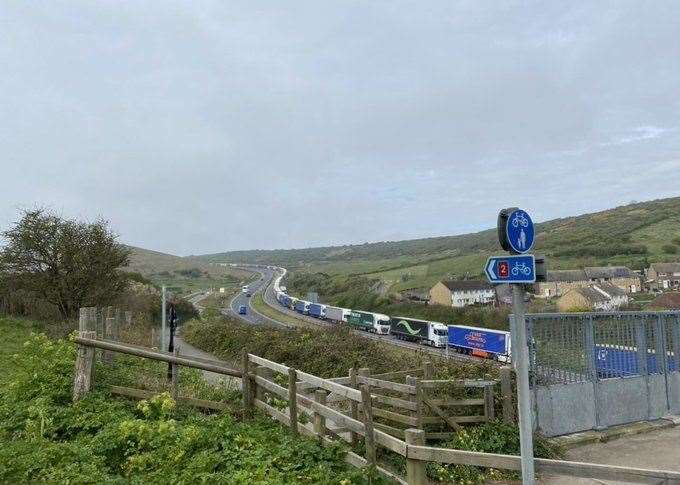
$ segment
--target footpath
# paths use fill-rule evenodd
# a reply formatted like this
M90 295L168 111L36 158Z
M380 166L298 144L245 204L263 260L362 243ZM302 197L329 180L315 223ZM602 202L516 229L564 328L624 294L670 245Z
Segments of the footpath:
M601 442L580 446L567 450L565 460L631 467L657 469L672 471L680 471L680 425L640 434L626 435L604 443ZM552 485L564 485L568 484L581 485L623 483L620 482L590 479L582 479L570 477L545 477L540 483Z

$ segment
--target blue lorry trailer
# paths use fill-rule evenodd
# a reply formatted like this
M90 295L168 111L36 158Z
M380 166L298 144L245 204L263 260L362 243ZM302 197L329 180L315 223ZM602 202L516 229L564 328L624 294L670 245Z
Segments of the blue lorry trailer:
M645 374L644 373L641 365L646 359L647 373L652 374L663 373L662 353L658 359L655 351L651 349L647 350L646 354L640 355L636 346L623 346L619 345L597 344L594 349L597 374L599 378L631 377ZM674 371L678 370L677 362L675 356L672 352L666 352L666 365L669 371Z
M295 302L294 307L295 311L302 314L307 314L309 311L309 302L303 300L299 300Z
M310 303L309 305L308 312L310 316L317 317L315 318L325 319L325 309L326 309L325 305L324 305L317 303Z
M497 330L467 326L457 325L448 325L448 345L456 351L481 357L491 358L505 362L509 361L511 352L511 340L509 332Z

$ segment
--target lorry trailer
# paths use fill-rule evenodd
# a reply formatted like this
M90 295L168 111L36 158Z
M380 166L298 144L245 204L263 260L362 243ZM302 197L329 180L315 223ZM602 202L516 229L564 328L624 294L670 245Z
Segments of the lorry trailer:
M384 335L389 334L390 330L389 321L389 317L385 315L370 312L356 311L352 310L347 316L347 322L349 326L365 331Z
M511 344L510 332L505 331L488 329L469 326L455 325L448 325L448 346L458 352L481 357L490 358L504 362L510 362Z
M351 311L351 310L343 308L331 306L326 306L325 313L325 319L334 323L347 323L347 317Z
M309 315L316 318L325 319L326 317L326 305L321 304L317 303L310 303L308 311Z
M441 348L446 347L448 328L443 324L438 322L434 322L406 317L392 317L390 320L390 333L394 335L399 339L412 341L429 345L434 347Z
M297 300L294 304L294 309L299 313L304 314L308 314L309 311L309 307L310 303L306 301L302 300Z

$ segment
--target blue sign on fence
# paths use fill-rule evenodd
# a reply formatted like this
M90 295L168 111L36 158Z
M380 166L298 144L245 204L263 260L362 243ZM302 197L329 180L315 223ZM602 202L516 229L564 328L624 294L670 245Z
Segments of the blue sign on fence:
M511 255L505 256L490 257L485 267L485 272L490 283L534 283L536 280L535 259L533 255Z
M516 252L522 254L531 250L534 244L534 228L532 220L528 213L518 208L510 214L507 220L506 229L507 239L512 249Z

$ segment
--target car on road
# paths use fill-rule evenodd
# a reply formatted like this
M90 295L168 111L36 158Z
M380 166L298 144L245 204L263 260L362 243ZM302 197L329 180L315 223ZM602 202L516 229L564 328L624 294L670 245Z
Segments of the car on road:
M242 315L246 315L247 313L247 307L244 305L240 305L239 308L238 313Z
M251 292L247 292L246 295L246 297L251 297Z

